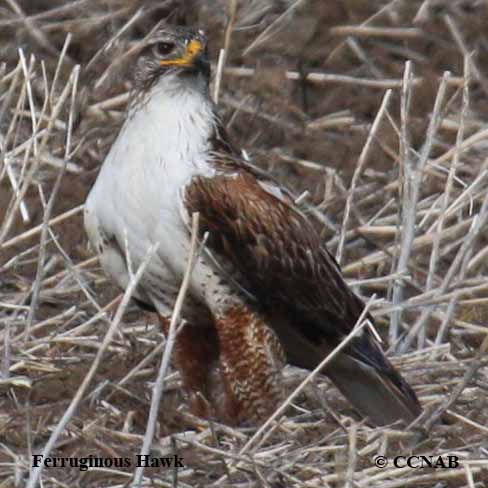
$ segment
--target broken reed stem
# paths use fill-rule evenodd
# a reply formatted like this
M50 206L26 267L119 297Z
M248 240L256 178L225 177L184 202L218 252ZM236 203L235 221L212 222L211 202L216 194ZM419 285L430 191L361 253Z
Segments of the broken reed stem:
M443 294L454 279L454 277L459 275L461 280L464 278L463 273L459 271L467 255L469 257L474 243L479 236L480 231L484 226L488 218L488 192L484 200L479 214L475 215L472 221L468 234L460 247L448 271L445 276L441 285L438 289L440 294ZM414 326L409 331L406 337L398 346L398 352L402 353L406 351L412 343L421 327L425 325L429 316L432 311L431 307L428 307L423 310L420 318Z
M245 56L257 47L267 40L269 40L273 35L273 30L277 31L277 27L299 7L306 0L297 0L291 5L257 36L249 46L244 50L242 55Z
M441 238L445 219L453 182L456 175L456 170L459 162L460 148L464 134L464 122L469 105L469 64L465 57L464 64L464 75L466 82L463 91L463 98L459 126L456 138L456 149L450 169L442 201L442 205L438 220L438 224L434 236L433 244L426 283L426 292L430 291L434 285L434 278L436 274ZM405 352L412 342L416 334L417 344L417 348L424 348L426 337L425 330L427 322L434 309L432 305L423 310L419 318L409 332L409 334L403 343L399 346L399 352ZM443 285L437 290L441 296L449 284L450 280L446 279ZM438 332L444 335L448 324L444 321ZM458 269L458 265L459 261L454 260L451 267L454 272ZM454 312L453 305L454 298L450 300L449 306L450 314ZM459 260L465 256L465 250L460 253L458 251ZM463 272L460 277L460 281L465 276ZM475 224L475 220L473 220L473 225ZM460 251L464 248L462 245Z
M213 102L217 105L219 101L219 97L221 82L222 81L224 62L225 64L226 53L225 48L221 48L219 52L215 81L214 82L214 91Z
M37 269L34 284L32 290L32 295L31 302L26 324L26 333L25 337L27 341L30 335L29 331L33 323L37 307L40 290L44 272L44 266L46 255L46 246L49 227L48 226L55 200L58 194L63 176L64 176L71 146L71 139L73 123L73 113L75 105L75 98L77 93L78 81L80 67L77 65L72 71L68 84L72 88L70 110L68 120L68 127L66 136L66 140L64 164L58 174L48 202L44 209L39 251Z
M453 17L446 13L444 20L451 33L451 34L464 58L469 63L467 68L471 73L485 93L485 96L488 95L488 84L485 77L480 70L477 65L474 57L466 45L460 30ZM465 67L465 73L467 72Z
M29 140L28 148L26 148L24 165L25 166L30 157L30 151L32 147L34 152L34 157L23 178L21 187L16 197L10 205L0 229L0 247L4 242L6 237L14 221L15 213L21 202L25 196L32 182L34 176L40 167L41 159L39 155L43 153L55 122L63 107L71 89L70 83L67 83L59 97L52 107L51 115L48 119L47 126L43 133L41 141L37 142L38 131L32 131L33 135ZM27 77L24 85L27 91L30 84L30 74L32 70L29 70L25 76ZM34 102L32 99L31 112L33 121L37 120L36 119ZM46 96L44 107L48 107L47 94ZM17 104L16 113L21 109ZM40 227L42 231L42 224Z
M402 39L413 38L417 38L423 35L423 30L418 28L400 28L396 27L388 28L384 27L362 26L336 26L329 29L329 34L336 36L345 36L366 37L370 38L375 37L398 38Z
M218 105L223 75L223 71L225 67L226 61L230 48L236 15L237 5L237 0L227 0L226 4L228 13L228 20L225 28L223 49L220 49L217 66L216 74L214 84L214 103Z
M392 93L390 89L385 94L368 136L367 140L362 150L355 170L353 176L350 189L347 197L345 209L338 246L336 256L336 260L339 265L341 265L343 251L345 239L354 192L360 175L366 162L372 143L376 136L379 127L388 106Z
M41 233L44 224L40 224L36 226L0 244L0 250L6 249L14 246L19 244L23 241L33 237L40 233ZM84 210L84 203L67 211L47 221L47 226L51 227L64 221L70 218L80 212Z
M405 165L410 156L410 145L409 118L412 96L412 83L413 75L411 61L405 62L401 99L400 114L401 122L401 128L399 136L400 141L400 158L399 162L400 166L399 173L399 198L403 200L404 197L403 192L405 188ZM391 282L388 295L390 299L394 293L395 285L400 286L404 286L404 281L402 277L406 274L398 269L397 257L395 254L391 261L391 267L390 272L392 275L395 271L399 278ZM392 313L390 320L390 337L398 337L400 326L400 315L397 313ZM400 247L400 241L402 233L401 221L402 211L402 207L398 205L396 232L395 235L395 245Z
M461 145L464 138L464 132L465 122L469 107L469 88L470 76L468 58L464 57L464 76L465 80L459 126L456 137L456 148L450 168L447 182L445 187L440 214L437 223L435 234L429 265L429 270L426 283L426 291L432 290L434 283L434 278L437 268L442 231L445 223L445 218L451 195L453 183L459 163ZM438 343L441 338L445 336L448 324L443 327L440 327L435 342ZM419 347L422 347L425 342L425 327L420 328ZM449 302L449 309L453 313L454 309L455 297Z
M459 383L446 401L441 404L422 424L424 432L429 433L445 412L453 406L479 369L484 365L482 360L488 350L488 334L486 334L482 343L477 353L470 366Z
M141 457L149 454L150 449L156 428L157 418L164 385L164 382L176 336L176 325L180 318L181 311L187 292L193 270L198 254L198 237L199 217L198 213L192 213L191 242L187 265L183 279L175 304L172 315L167 340L157 378L153 388L150 410L143 442L140 452ZM135 488L141 487L144 470L144 466L142 465L136 468L131 486Z
M98 349L94 360L88 372L66 410L50 436L42 452L43 459L47 458L70 420L76 411L94 376L100 364L105 351L109 345L119 325L131 297L150 260L153 256L156 250L156 246L151 246L136 273L131 279L113 320L106 334L102 343ZM36 488L38 481L43 469L44 463L40 462L37 466L33 467L27 483L26 488Z
M436 97L425 141L417 161L414 162L409 156L404 162L404 183L402 209L402 236L397 268L397 273L402 274L407 273L408 269L408 265L416 232L416 210L425 166L428 158L431 152L435 137L441 118L441 111L447 87L447 82L451 74L447 72L443 76ZM397 344L399 333L399 325L401 321L402 312L400 308L394 315L393 324L389 331L389 340L392 345ZM394 305L399 304L403 299L404 282L400 280L395 282L393 286L392 299Z
M348 452L348 464L346 472L346 479L345 488L354 488L355 485L354 480L354 475L356 470L357 458L357 436L358 424L357 422L353 422L348 430L349 445Z
M21 86L19 95L4 139L3 160L8 159L7 152L7 148L15 134L20 111L24 105L27 91L25 79ZM0 227L0 245L3 237L8 231L13 222L15 215L16 205L20 205L25 204L24 199L24 195L22 195L22 185L17 181L15 182L16 190L14 193L15 199L12 197L5 212L2 224ZM19 57L18 66L18 71L11 83L7 96L3 102L1 118L3 119L9 108L10 102L20 77L20 73L24 74L25 78L23 63ZM30 153L34 136L29 138L28 145L25 152L22 168L19 178L20 182L23 182L24 172ZM10 165L10 161L5 161L4 166L7 173ZM32 69L32 61L30 69Z
M403 83L403 79L391 78L376 79L372 78L363 78L345 75L341 75L330 73L309 72L304 74L297 71L288 70L284 73L285 79L296 81L305 81L318 84L330 83L344 85L352 85L366 87L373 89L387 90L388 89L398 89L402 87ZM250 78L254 76L256 71L254 68L244 67L228 67L224 69L224 75ZM456 77L452 76L447 81L447 86L458 87L463 86L464 81L462 77ZM421 77L416 77L412 79L412 86L418 86L428 80Z

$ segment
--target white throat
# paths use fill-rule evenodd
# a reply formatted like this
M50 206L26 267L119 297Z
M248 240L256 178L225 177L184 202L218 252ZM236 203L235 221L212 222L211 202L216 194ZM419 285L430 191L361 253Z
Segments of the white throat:
M215 121L213 105L207 93L206 81L198 78L180 80L176 74L169 74L164 76L138 101L132 105L123 131L129 133L134 137L152 146L152 150L161 158L161 164L166 167L170 165L189 166L195 169L201 168L207 162L205 156L209 149L209 140L214 129Z

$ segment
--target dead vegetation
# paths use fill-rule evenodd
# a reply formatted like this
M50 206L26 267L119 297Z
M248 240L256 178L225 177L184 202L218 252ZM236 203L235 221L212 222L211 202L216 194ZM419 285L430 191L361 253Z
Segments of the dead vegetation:
M330 249L337 255L350 282L365 297L377 296L369 305L399 367L418 393L427 413L409 430L373 429L357 421L348 406L326 379L318 376L293 393L309 373L287 367L288 406L260 430L206 423L189 415L179 392L179 375L166 369L163 400L148 426L155 430L152 452L158 457L176 453L184 459L185 469L145 469L140 486L289 487L482 487L488 484L488 283L487 276L488 158L488 83L486 58L488 50L488 6L475 0L324 0L178 1L109 0L35 1L6 0L0 6L0 452L0 487L34 486L35 478L42 477L44 487L113 487L130 485L149 419L151 396L165 344L154 317L140 312L107 281L86 244L81 215L83 201L125 114L134 45L160 19L201 26L209 32L217 76L214 91L232 137L264 167L299 193L319 212ZM131 466L90 468L87 472L73 466L32 471L32 454L45 451L56 457L130 458ZM460 466L450 469L377 468L376 455L458 455Z

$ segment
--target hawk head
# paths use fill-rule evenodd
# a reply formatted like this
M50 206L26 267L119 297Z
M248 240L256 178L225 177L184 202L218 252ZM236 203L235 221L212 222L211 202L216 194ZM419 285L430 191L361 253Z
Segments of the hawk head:
M207 39L203 31L182 27L164 25L157 28L155 32L148 37L139 55L135 72L135 84L137 88L144 89L150 87L162 76L172 73L179 75L201 75L208 81L210 73L210 65L207 47Z

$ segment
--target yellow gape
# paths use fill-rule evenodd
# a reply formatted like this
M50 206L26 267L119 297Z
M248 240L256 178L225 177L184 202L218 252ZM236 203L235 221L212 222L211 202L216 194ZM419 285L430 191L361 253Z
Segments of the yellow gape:
M160 63L161 66L191 66L193 59L202 51L203 47L202 43L198 40L193 39L189 42L185 53L182 57L168 60L161 60Z

